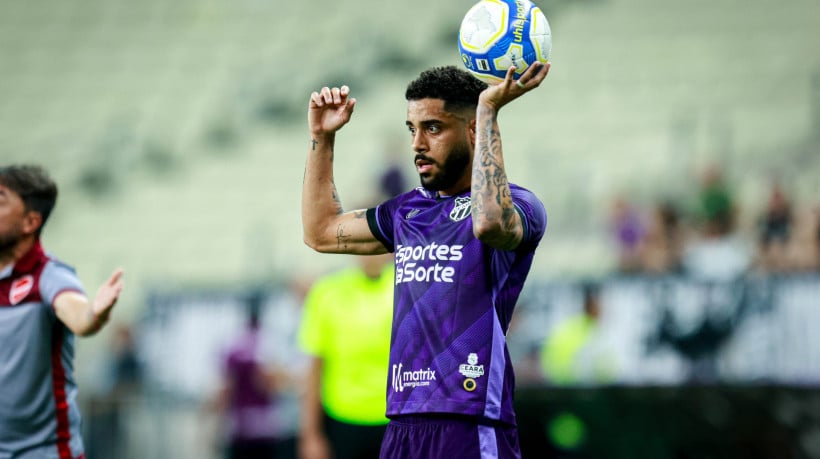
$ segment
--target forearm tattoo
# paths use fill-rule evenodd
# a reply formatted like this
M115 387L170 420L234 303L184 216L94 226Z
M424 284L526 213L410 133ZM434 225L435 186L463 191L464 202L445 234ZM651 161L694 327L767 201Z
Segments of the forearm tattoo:
M486 139L478 145L477 157L473 160L478 161L474 167L472 189L474 199L472 203L472 213L474 220L497 217L494 213L500 211L500 222L503 229L510 233L510 241L514 238L512 230L515 226L515 214L508 180L504 168L500 131L494 127L494 119L491 117L484 121L483 131L486 135Z
M312 138L311 138L310 142L311 146L310 147L311 151L317 151L320 141L316 139ZM330 158L332 162L334 158L335 146L331 141L330 150L331 154Z

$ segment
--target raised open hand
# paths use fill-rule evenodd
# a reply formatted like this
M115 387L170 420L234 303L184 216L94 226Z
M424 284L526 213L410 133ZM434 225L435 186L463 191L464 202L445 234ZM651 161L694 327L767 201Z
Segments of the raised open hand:
M510 67L507 71L504 81L495 85L491 85L480 94L479 102L490 106L497 110L513 100L539 86L546 77L551 66L549 62L545 63L535 62L516 80L514 79L516 67Z
M112 274L108 280L100 286L94 299L92 305L92 312L95 317L101 319L102 324L106 321L111 309L115 305L123 286L122 276L124 271L118 267Z

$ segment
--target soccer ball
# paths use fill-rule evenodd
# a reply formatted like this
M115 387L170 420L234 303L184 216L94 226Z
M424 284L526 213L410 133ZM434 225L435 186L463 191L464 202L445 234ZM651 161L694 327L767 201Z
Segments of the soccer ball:
M463 65L476 77L490 84L495 84L503 81L509 66L515 65L516 80L534 61L547 62L552 48L551 30L546 17L537 6L528 0L480 0L464 16L459 32L459 49Z

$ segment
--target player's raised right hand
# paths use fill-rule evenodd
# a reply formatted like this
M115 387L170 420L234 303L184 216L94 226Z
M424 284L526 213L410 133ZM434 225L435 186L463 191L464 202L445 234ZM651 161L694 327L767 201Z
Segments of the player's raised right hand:
M357 99L349 97L349 86L341 86L341 88L335 87L331 88L327 87L322 88L319 92L313 92L310 98L308 114L308 123L311 134L315 136L320 136L334 133L340 129L349 121L353 111Z

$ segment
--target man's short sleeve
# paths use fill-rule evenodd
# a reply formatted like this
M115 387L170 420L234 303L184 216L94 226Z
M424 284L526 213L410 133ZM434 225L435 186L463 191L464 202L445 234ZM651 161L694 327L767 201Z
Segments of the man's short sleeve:
M394 230L394 214L400 203L400 199L405 195L400 195L384 202L376 207L367 210L366 216L370 229L373 234L385 247L391 253L395 251Z
M511 190L514 205L520 216L524 227L524 235L522 243L533 244L538 244L545 233L547 225L547 215L543 203L530 191L518 187Z
M41 273L39 288L43 301L49 304L53 304L55 298L60 294L64 292L71 291L77 292L84 295L85 293L81 283L73 268L58 261L49 260Z

